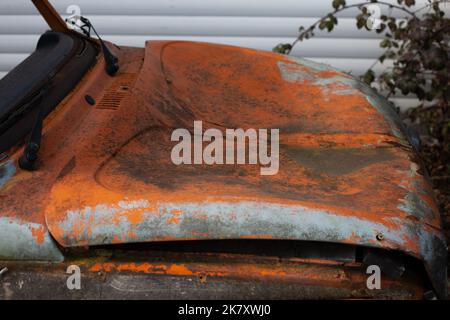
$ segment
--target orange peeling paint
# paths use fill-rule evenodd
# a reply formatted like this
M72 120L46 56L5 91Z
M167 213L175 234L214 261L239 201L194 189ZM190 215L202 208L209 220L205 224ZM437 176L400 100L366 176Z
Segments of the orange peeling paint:
M178 224L180 223L180 219L176 217L170 217L172 218L168 218L166 221L167 224Z
M43 244L45 240L45 235L47 231L45 227L43 226L38 227L40 228L36 228L30 227L30 230L33 236L38 244Z

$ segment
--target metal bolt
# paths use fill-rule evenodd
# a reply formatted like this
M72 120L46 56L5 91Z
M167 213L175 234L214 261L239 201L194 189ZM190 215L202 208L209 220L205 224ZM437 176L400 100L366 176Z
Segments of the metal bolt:
M384 240L384 235L382 233L378 233L376 236L376 238L379 242L380 241Z
M0 279L8 270L8 268L4 267L6 268L2 268L0 271Z

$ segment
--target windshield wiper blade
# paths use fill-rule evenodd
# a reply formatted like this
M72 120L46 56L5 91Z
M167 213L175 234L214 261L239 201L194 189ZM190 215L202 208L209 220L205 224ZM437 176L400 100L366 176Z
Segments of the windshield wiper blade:
M48 90L45 88L34 98L30 104L33 106L38 106L38 113L30 135L29 141L26 145L24 151L22 155L19 159L19 167L23 169L28 171L32 171L36 170L36 163L38 159L38 152L40 148L42 135L43 123L45 116L45 110L43 102Z

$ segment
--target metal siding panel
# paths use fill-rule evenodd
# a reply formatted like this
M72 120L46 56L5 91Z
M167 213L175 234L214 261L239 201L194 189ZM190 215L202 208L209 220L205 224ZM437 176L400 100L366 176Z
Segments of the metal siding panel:
M306 42L300 44L294 48L293 55L300 56L338 58L352 58L371 59L375 60L382 52L377 39L355 39L349 38L341 39L326 38L322 39L312 39ZM247 47L270 51L277 44L283 42L289 42L292 38L284 37L269 37L215 36L185 36L125 35L117 35L103 34L101 38L122 45L138 47L144 47L146 40L182 40L207 42ZM30 53L34 50L39 36L35 35L0 35L0 54L11 53Z
M165 0L150 1L140 0L117 1L105 0L99 0L95 1L87 0L79 0L75 3L82 8L84 14L119 15L173 15L202 16L254 16L277 17L316 17L332 11L330 0L316 0L312 5L310 1L288 0L277 1L269 0L217 0L213 1L209 0L173 0L169 1ZM29 14L35 14L36 10L32 7L28 1L6 0L0 1L0 12L6 15ZM59 12L65 12L67 7L74 4L73 0L53 0L53 3ZM344 12L340 16L354 17L357 9ZM426 2L426 0L418 0L416 6L418 8ZM362 1L356 0L347 0L348 4L360 3ZM387 2L397 3L397 0L387 0ZM399 17L404 16L400 13L397 13ZM388 9L382 11L387 13Z
M141 16L85 15L94 23L97 30L103 34L118 35L197 36L235 36L276 37L285 37L296 38L299 25L312 25L318 18L263 17L234 17L230 16L222 17L199 16L195 17L177 16ZM0 34L40 34L48 28L44 21L39 16L11 15L0 18ZM362 29L357 30L355 19L342 18L333 33L318 30L315 35L319 38L381 38L379 34ZM270 25L270 28L261 28L266 25Z
M0 53L0 71L5 72L6 72L10 70L15 66L21 63L28 55L26 54L4 54Z

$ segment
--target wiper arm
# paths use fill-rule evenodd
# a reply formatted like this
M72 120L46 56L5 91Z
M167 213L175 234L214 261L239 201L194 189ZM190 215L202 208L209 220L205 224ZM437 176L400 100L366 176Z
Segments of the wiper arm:
M36 162L38 159L38 152L40 148L41 142L43 125L43 121L45 116L45 111L44 104L42 103L47 93L47 89L44 89L29 103L33 106L39 105L38 113L34 124L31 132L29 141L25 147L24 151L22 155L19 159L19 167L25 170L30 171L36 170Z
M86 18L80 15L79 19L85 24L79 28L88 36L89 37L90 37L91 29L93 30L95 34L98 38L101 44L104 57L106 65L106 71L110 76L114 76L117 72L119 69L118 59L109 49L105 44L90 21ZM87 26L87 31L86 29Z

